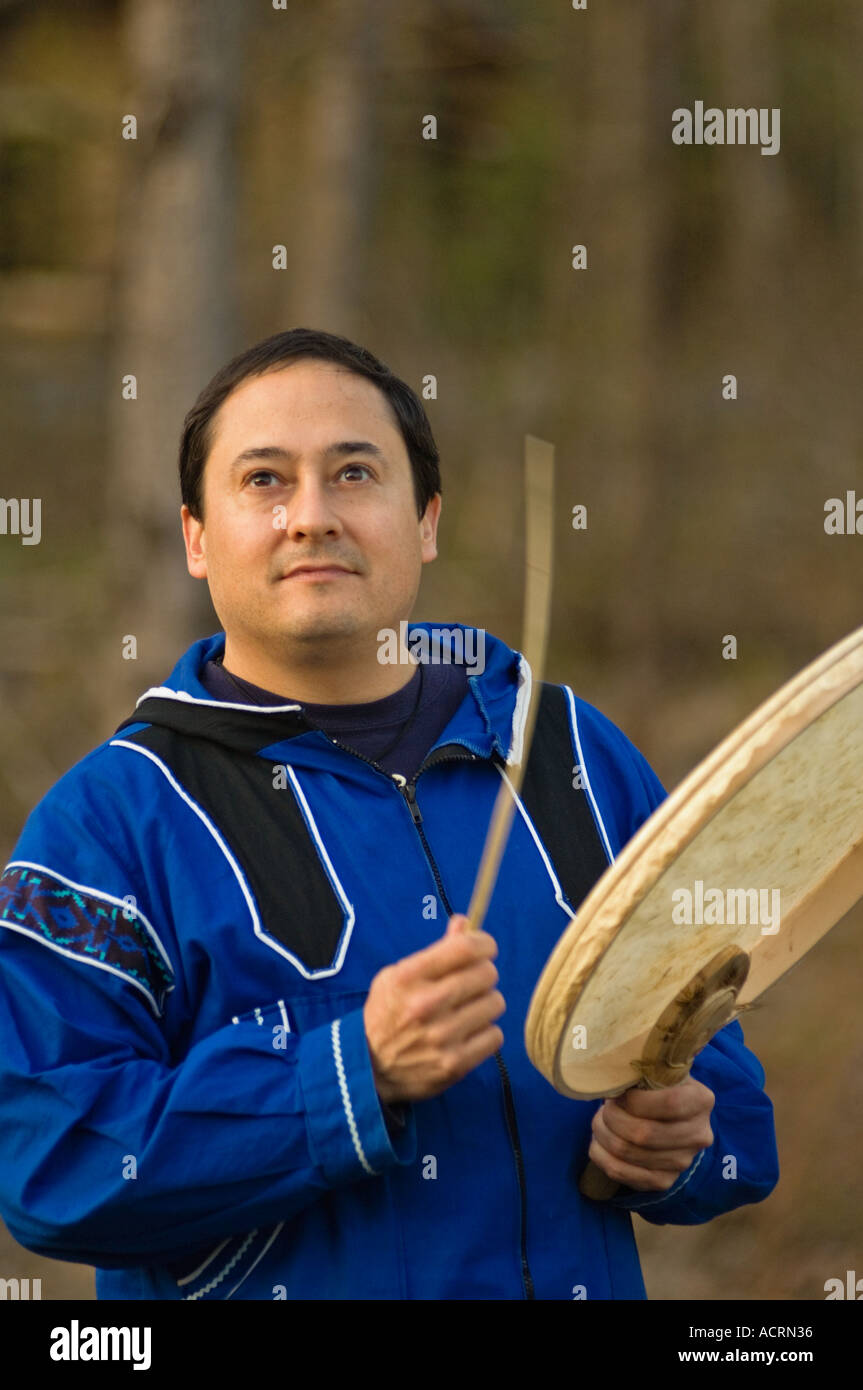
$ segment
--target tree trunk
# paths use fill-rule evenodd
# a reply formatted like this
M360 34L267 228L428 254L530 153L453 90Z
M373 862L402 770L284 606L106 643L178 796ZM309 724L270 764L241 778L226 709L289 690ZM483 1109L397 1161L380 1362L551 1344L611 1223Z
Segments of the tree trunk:
M284 211L293 224L291 264L284 303L285 327L304 326L361 338L366 333L369 298L363 290L371 263L370 246L375 184L373 95L376 83L378 41L387 17L385 0L326 0L317 18L327 36L318 47L304 123L305 145L298 187L291 190L291 201Z
M233 210L236 196L233 147L244 8L230 0L129 0L124 18L131 79L126 113L137 117L137 140L124 141L127 183L118 238L115 341L108 390L111 412L112 460L106 520L110 578L105 627L104 708L108 719L149 684L164 678L189 640L218 627L205 590L187 574L180 526L177 451L183 416L214 371L238 348L234 283ZM122 399L121 381L131 374L137 379L137 399ZM122 643L128 635L137 639L137 660L123 659Z

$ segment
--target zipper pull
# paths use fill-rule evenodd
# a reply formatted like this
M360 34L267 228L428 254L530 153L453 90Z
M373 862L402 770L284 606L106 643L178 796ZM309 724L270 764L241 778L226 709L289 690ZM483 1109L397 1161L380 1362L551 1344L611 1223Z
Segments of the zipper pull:
M391 774L402 792L410 809L414 822L417 826L421 825L423 820L421 812L416 799L416 792L414 784L408 784L403 775L395 773Z

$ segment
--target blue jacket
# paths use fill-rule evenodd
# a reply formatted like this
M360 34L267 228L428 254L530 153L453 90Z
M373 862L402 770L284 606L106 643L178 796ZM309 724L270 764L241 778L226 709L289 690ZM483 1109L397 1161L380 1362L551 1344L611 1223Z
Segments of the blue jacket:
M192 645L166 683L142 696L130 721L66 773L29 815L0 885L0 1210L17 1241L44 1256L94 1264L101 1299L597 1299L646 1297L629 1212L655 1223L694 1224L767 1196L779 1178L771 1107L761 1066L733 1021L697 1057L692 1074L715 1092L714 1141L666 1193L622 1191L608 1204L593 1203L578 1192L597 1105L560 1096L528 1061L522 1032L531 994L548 956L594 880L665 795L647 762L615 726L565 687L546 684L525 786L485 926L497 941L505 1041L501 1051L440 1095L405 1107L401 1124L383 1112L374 1085L361 1008L379 969L439 939L450 913L466 911L504 759L519 739L531 673L517 653L486 633L485 667L409 786L310 727L296 704L265 708L214 702L198 679L204 663L224 648L223 632ZM737 1179L722 1176L727 1155L736 1158Z

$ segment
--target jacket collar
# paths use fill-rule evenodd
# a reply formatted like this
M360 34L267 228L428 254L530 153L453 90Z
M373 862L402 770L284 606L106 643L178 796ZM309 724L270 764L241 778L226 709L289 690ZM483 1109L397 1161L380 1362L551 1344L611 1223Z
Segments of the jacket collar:
M345 755L307 721L299 704L259 706L215 700L199 679L206 662L224 652L225 634L220 632L195 642L178 661L165 684L146 690L137 701L135 714L124 720L116 732L129 732L152 723L263 756L280 755L292 763L322 766ZM520 654L489 633L460 624L410 623L407 628L407 642L420 658L424 649L429 660L463 660L463 653L484 652L484 662L468 680L468 693L433 748L456 743L483 757L497 755L508 762L519 762L532 679L529 665Z

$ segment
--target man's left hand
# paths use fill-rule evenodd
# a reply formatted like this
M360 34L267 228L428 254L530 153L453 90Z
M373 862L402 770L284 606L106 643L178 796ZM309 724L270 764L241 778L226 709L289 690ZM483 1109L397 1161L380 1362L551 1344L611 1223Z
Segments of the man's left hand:
M606 1099L594 1116L592 1123L593 1136L588 1155L610 1178L629 1187L644 1191L666 1191L688 1169L700 1151L710 1146L715 1139L708 1119L715 1103L714 1092L690 1076L683 1082L662 1090L631 1089L619 1096Z

